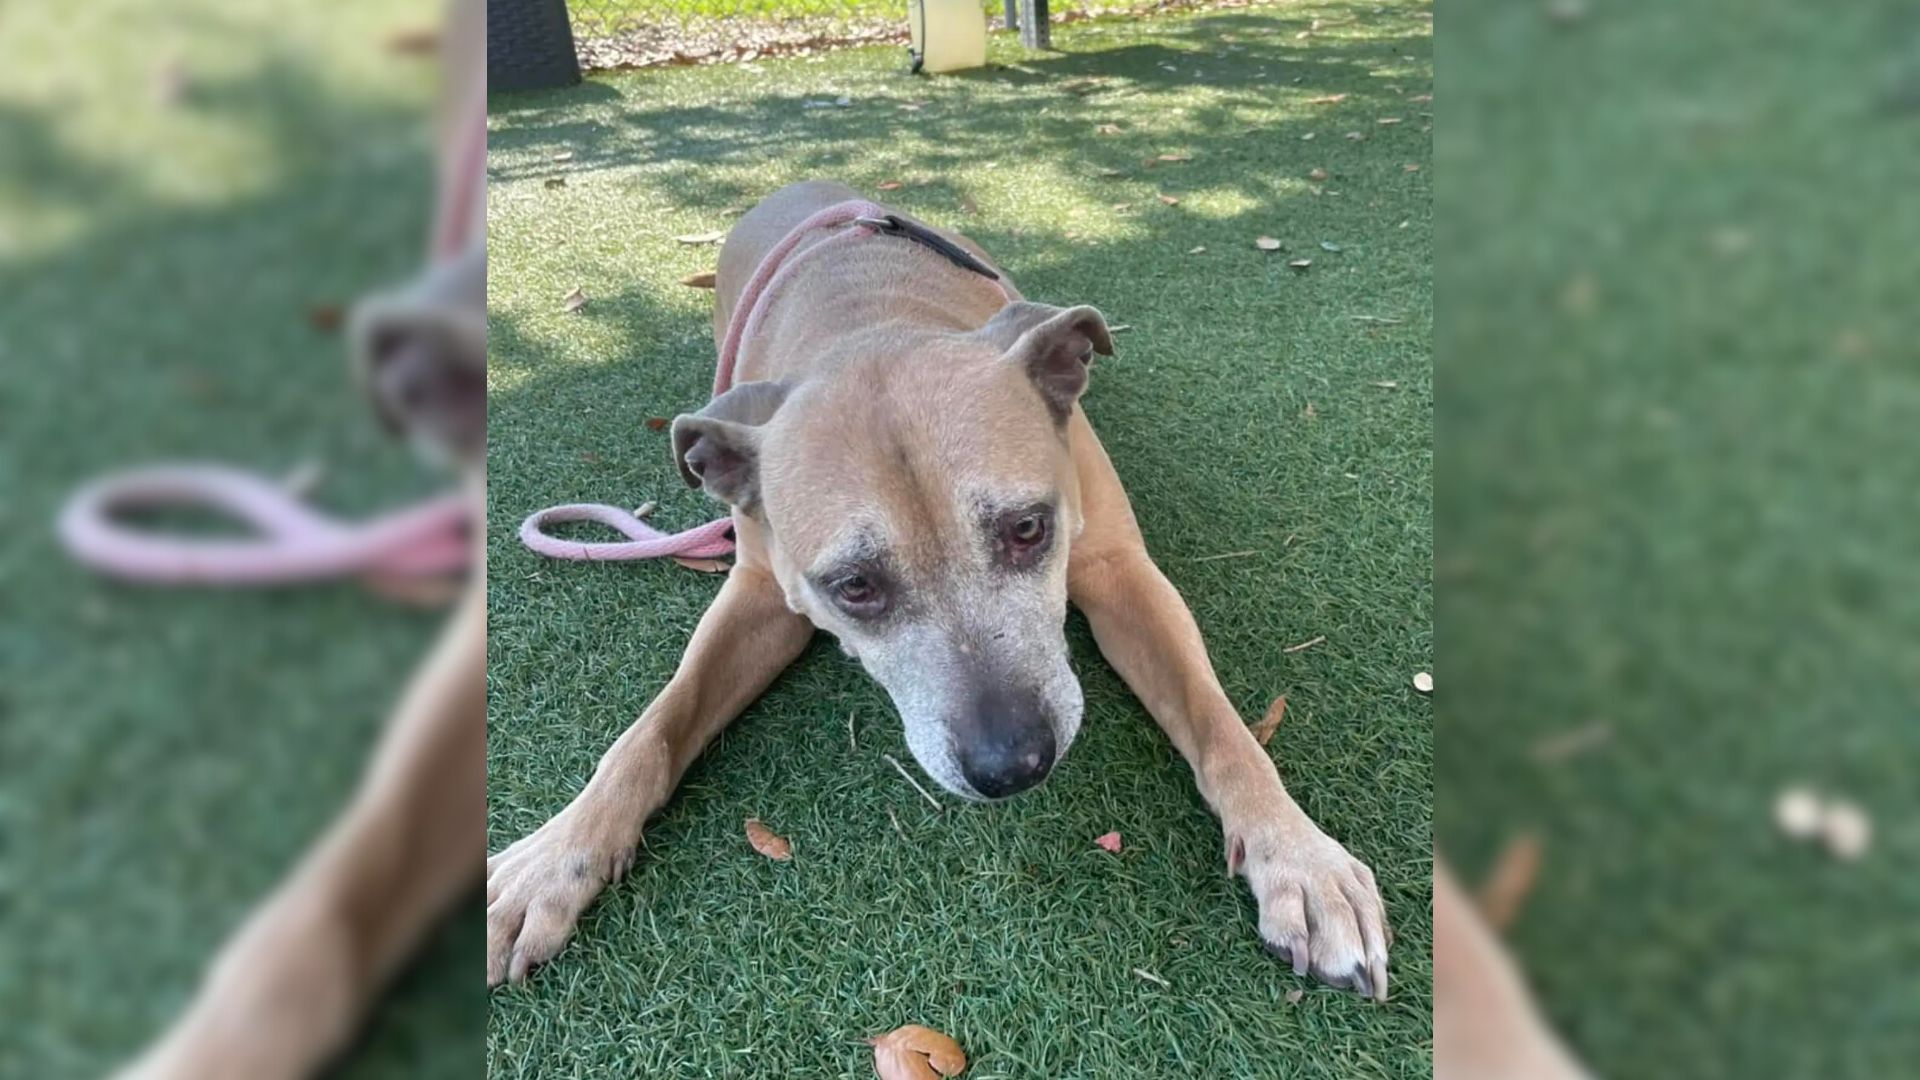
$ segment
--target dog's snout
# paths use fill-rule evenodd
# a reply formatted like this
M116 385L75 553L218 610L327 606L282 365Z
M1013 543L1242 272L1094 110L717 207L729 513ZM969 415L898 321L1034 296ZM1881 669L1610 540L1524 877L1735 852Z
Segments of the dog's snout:
M954 726L956 756L966 783L983 796L994 799L1007 797L1033 787L1046 777L1055 763L1058 750L1051 720L1037 696L1013 693L997 688L976 696L968 715L958 719Z

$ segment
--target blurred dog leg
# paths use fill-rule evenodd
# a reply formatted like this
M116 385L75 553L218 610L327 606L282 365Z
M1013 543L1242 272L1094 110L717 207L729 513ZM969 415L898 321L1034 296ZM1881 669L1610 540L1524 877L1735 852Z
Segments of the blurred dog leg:
M1589 1080L1590 1075L1572 1057L1540 1015L1518 971L1442 859L1436 858L1434 884L1434 1080Z
M405 694L357 793L343 816L282 887L262 905L216 959L196 999L166 1036L119 1075L124 1080L296 1080L310 1076L343 1048L376 994L455 900L478 880L484 846L485 585L483 573L472 581L443 636Z

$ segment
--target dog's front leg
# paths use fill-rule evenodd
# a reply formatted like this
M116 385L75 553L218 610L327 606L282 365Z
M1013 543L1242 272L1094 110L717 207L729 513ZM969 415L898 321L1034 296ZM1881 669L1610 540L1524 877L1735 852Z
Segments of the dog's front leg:
M522 980L530 968L555 956L567 941L580 915L605 886L621 877L632 864L645 819L664 805L683 773L710 740L770 684L803 650L813 631L810 623L787 609L780 588L743 533L740 559L695 631L681 665L664 690L603 756L593 776L575 800L540 828L488 861L488 983Z
M1218 683L1196 623L1181 596L1148 556L1123 488L1085 418L1076 412L1070 434L1080 486L1085 528L1069 553L1069 594L1087 617L1103 654L1144 704L1194 770L1201 793L1223 823L1229 872L1246 876L1259 906L1259 931L1269 950L1291 961L1296 971L1385 1000L1387 989L1386 957L1389 932L1373 873L1314 824L1286 792L1273 761L1254 738Z

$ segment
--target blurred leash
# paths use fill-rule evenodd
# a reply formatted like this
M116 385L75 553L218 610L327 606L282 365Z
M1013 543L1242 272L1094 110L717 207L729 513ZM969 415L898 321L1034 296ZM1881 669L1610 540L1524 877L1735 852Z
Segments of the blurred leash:
M898 236L926 246L958 265L999 283L1010 302L1015 297L997 273L937 234L892 215L876 203L855 199L823 208L800 222L761 260L739 298L720 346L712 397L717 398L732 388L740 349L758 330L773 291L791 277L800 263L826 249L872 235ZM622 561L665 557L704 558L732 554L735 545L728 516L675 534L656 531L625 510L602 504L568 504L537 511L522 523L518 536L530 550L553 558L583 561ZM544 531L549 524L590 520L614 528L629 538L623 542L574 541L557 538ZM794 250L811 231L853 225L795 255Z
M97 571L120 580L161 584L274 585L353 576L381 579L439 577L467 568L475 554L467 532L474 525L464 497L450 492L360 523L343 522L303 503L285 485L219 464L159 464L112 474L85 485L70 497L57 518L56 532L72 558ZM484 233L486 122L483 95L475 92L467 128L454 134L461 144L442 162L429 250L432 261L452 260ZM252 538L197 538L138 529L116 517L121 510L194 507L222 514L257 530Z

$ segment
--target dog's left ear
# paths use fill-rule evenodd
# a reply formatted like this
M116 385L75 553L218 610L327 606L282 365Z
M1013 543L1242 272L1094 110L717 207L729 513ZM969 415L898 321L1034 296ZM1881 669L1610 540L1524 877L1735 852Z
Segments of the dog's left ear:
M742 383L717 397L698 413L678 415L672 423L671 438L676 463L689 486L698 487L727 504L751 512L758 503L759 428L770 420L787 396L790 385L777 380Z
M1112 340L1103 316L1097 309L1084 305L1066 309L1019 300L1002 309L978 334L1001 349L1009 361L1019 365L1030 377L1058 423L1064 423L1088 384L1088 371L1093 354L1113 355Z

